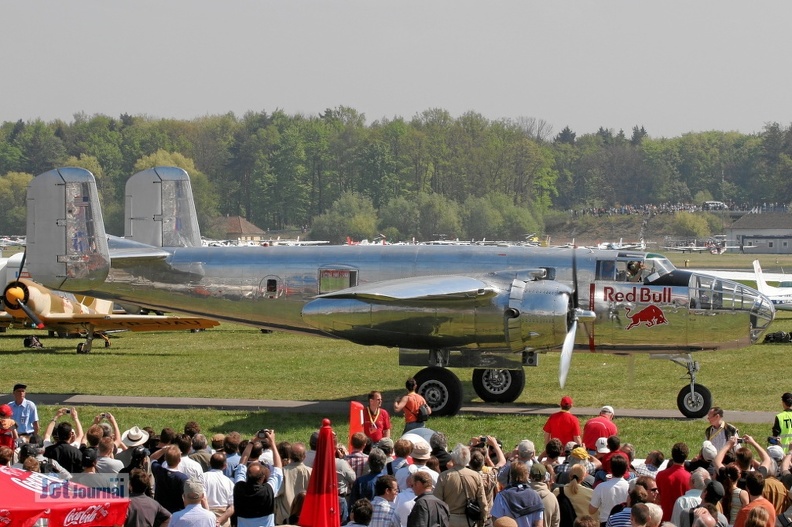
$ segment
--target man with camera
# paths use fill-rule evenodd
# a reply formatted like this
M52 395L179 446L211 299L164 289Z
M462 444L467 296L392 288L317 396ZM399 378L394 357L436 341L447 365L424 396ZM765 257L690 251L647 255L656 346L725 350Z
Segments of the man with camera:
M278 449L273 449L273 464L272 469L256 460L247 465L253 446L254 441L268 440L271 445L276 445L274 430L263 429L258 432L256 437L248 443L241 457L236 481L233 493L233 501L238 527L273 527L275 523L274 515L275 507L275 498L283 483L282 463Z
M705 438L712 443L717 451L721 450L731 437L739 435L738 429L732 425L726 423L723 419L724 413L722 407L714 406L708 411L707 418L710 424L705 431Z

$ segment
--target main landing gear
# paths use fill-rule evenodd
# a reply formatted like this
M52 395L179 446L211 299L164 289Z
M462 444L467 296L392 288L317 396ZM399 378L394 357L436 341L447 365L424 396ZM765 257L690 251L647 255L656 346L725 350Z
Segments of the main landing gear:
M699 370L699 363L693 360L690 354L683 356L675 356L670 358L673 362L686 368L690 381L689 385L682 388L677 397L677 405L682 414L689 418L700 418L707 415L712 405L712 398L711 393L705 386L696 384L696 374Z
M432 408L433 416L453 416L461 409L463 393L462 384L458 377L448 369L437 366L421 369L414 377L418 384L418 393L424 397ZM499 369L474 369L472 380L476 394L486 402L507 403L515 401L522 392L525 384L525 375L522 369L515 370Z

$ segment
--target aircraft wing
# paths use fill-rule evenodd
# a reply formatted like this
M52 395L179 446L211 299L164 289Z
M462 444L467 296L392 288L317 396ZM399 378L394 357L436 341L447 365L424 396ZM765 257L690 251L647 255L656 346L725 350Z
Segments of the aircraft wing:
M87 325L92 325L95 331L126 330L139 332L148 331L161 331L199 329L206 329L219 325L218 321L206 318L196 317L163 316L153 315L120 315L60 314L40 317L46 327L82 329Z
M496 294L490 285L478 279L464 276L427 276L401 280L383 281L371 284L349 288L318 296L317 298L350 298L372 300L384 302L450 300L455 299L488 298Z

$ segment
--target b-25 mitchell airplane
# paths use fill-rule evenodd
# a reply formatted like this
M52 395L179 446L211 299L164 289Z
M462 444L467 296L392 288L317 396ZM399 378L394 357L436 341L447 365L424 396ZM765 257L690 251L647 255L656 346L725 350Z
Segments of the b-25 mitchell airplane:
M137 191L127 190L127 226L125 238L106 236L93 174L81 168L61 168L38 175L28 187L28 268L33 278L52 288L83 293L161 310L166 309L266 328L342 338L360 344L399 347L401 365L424 367L414 376L436 415L454 415L462 405L462 383L447 367L472 367L475 392L486 402L514 402L525 386L524 366L537 366L540 353L561 351L559 379L563 387L574 351L617 354L646 353L669 359L685 367L690 379L676 398L680 410L688 417L702 417L712 405L710 391L695 382L699 366L691 357L691 352L742 347L757 341L774 318L773 304L757 291L735 282L677 269L662 254L588 249L429 245L236 248L201 248L189 179L182 169L159 167L134 175ZM627 263L643 262L642 275L628 278Z

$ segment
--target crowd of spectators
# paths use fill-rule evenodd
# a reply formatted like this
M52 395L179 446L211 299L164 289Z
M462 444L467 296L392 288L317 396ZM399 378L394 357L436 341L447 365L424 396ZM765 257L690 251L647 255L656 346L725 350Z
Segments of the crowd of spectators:
M342 523L354 527L634 527L787 527L792 519L791 494L792 394L786 392L767 447L725 422L722 408L711 409L701 445L674 444L668 452L652 451L642 460L635 459L635 447L620 440L612 406L604 405L598 414L582 425L572 411L573 401L566 395L543 427L545 445L538 449L529 438L506 450L494 436L476 436L449 449L446 436L425 426L413 426L397 440L391 439L390 418L381 406L381 393L370 393L368 426L351 437L349 452L340 441L333 445L338 506ZM233 431L205 436L199 423L191 421L178 429L166 427L159 431L135 425L122 432L111 412L96 415L84 431L77 408L59 408L40 435L35 405L16 402L15 408L25 406L32 433L16 437L16 447L0 446L0 463L21 470L36 471L106 489L122 474L128 478L131 501L126 526L190 525L256 527L298 524L316 457L318 430L303 443L278 441L274 430L261 430L248 439ZM0 405L4 425L17 426L10 405Z
M571 209L567 211L572 217L585 216L594 216L598 217L618 215L646 215L651 216L665 214L674 214L678 212L696 212L704 210L703 204L683 203L663 203L659 204L618 205L607 207L589 207L578 209ZM771 202L753 203L725 201L728 210L758 213L787 212L788 208L786 203Z

